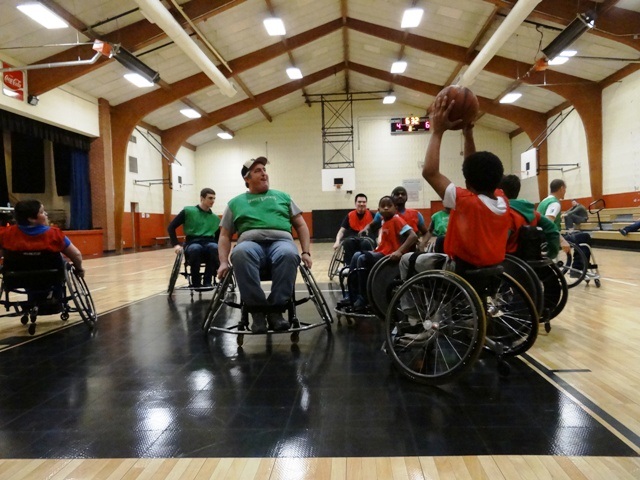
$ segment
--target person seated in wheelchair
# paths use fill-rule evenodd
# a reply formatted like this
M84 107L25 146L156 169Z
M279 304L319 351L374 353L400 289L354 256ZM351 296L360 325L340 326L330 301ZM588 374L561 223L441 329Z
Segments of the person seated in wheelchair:
M521 234L521 227L526 226L535 226L540 227L543 233L546 244L546 256L552 259L556 257L561 247L565 251L569 251L569 244L561 235L556 225L552 220L536 211L533 203L525 199L518 198L521 186L520 178L515 175L505 175L500 183L500 187L509 201L511 222L509 229L509 236L507 242L507 253L516 255L520 252L524 255L540 256L540 252L532 252L528 254L522 251L520 238Z
M345 265L349 264L355 252L372 250L375 246L375 241L373 238L360 236L358 233L373 221L373 215L367 207L367 196L363 193L358 193L355 197L355 209L348 213L343 220L332 249L337 250L341 244L344 250L344 261Z
M310 235L301 210L286 192L270 189L266 166L269 162L264 156L246 161L243 165L241 173L248 191L231 199L226 207L221 223L218 277L222 279L227 275L231 263L243 303L252 316L251 332L256 333L267 333L267 321L273 331L285 331L290 328L289 321L282 316L293 294L297 272L301 260L307 268L311 269ZM271 291L267 299L260 284L261 276L267 269L271 273ZM296 230L302 250L300 256L291 232L292 227ZM231 237L238 233L237 244L231 253Z
M354 312L361 312L367 309L368 303L366 295L367 278L374 264L386 256L390 257L393 261L399 261L403 254L412 250L419 239L409 224L397 214L396 207L391 196L384 196L379 200L378 212L381 216L382 220L379 244L373 252L367 251L355 252L350 264L350 270L355 276L353 282L349 281L349 298L340 302L340 307L351 303L348 299L354 298L351 307Z
M420 238L417 248L423 252L426 248L426 244L428 240L427 234L428 230L422 214L418 211L414 209L406 208L406 204L408 197L407 190L402 186L397 186L392 190L391 197L396 208L396 212L413 230ZM374 217L371 223L364 228L359 235L369 235L371 231L376 231L380 228L382 221L382 217L379 211Z
M446 254L453 262L455 272L461 274L473 269L497 265L504 261L510 220L508 201L498 186L503 176L504 170L502 163L496 155L490 152L476 152L473 134L473 124L463 125L464 147L465 156L462 167L466 188L458 187L440 172L440 150L444 132L459 124L461 120L451 122L448 117L454 102L447 99L438 97L435 101L431 115L431 137L427 150L422 175L443 201L443 206L451 209L444 246ZM436 261L443 255L426 253L420 255L404 254L400 263L401 280L407 280L411 268L412 273L434 268L442 262ZM431 333L425 330L405 335L418 342ZM407 312L411 325L419 319L412 318L410 313L411 305L405 303L402 308Z
M430 251L434 253L444 253L444 242L447 228L450 216L450 208L445 207L444 209L432 214L429 226L427 230L427 234L422 237L420 251Z
M190 268L190 285L194 288L211 288L214 274L218 267L218 245L216 239L220 223L220 219L212 210L216 195L215 191L210 188L203 188L200 193L200 203L195 206L187 206L172 220L167 228L171 243L177 255L184 248L186 260ZM183 246L178 242L176 230L182 224L186 239ZM200 271L203 262L205 267L203 276Z
M73 263L76 273L79 277L84 277L84 272L81 253L70 240L59 228L49 226L48 216L40 200L29 199L17 202L14 208L14 212L16 223L5 227L0 227L0 249L3 255L7 252L47 252L62 253ZM48 298L51 292L27 292L29 302L35 302L53 300L59 300L64 294L64 287L62 287L53 295L58 298ZM63 264L61 256L61 266Z

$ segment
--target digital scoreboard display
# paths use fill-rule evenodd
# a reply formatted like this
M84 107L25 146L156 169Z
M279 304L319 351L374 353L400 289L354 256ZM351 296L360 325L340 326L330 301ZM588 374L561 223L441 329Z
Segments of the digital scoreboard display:
M397 134L419 132L427 132L430 128L430 122L428 117L406 116L408 117L392 118L391 121L391 134Z

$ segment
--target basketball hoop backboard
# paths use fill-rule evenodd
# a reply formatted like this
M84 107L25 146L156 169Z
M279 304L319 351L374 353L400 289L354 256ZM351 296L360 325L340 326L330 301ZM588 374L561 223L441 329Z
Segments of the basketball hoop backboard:
M538 150L535 148L533 148L521 154L521 164L520 179L526 179L537 175L538 171Z

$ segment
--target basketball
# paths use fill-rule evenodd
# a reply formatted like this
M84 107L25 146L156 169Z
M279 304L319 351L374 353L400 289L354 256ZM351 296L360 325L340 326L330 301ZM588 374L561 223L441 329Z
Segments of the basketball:
M452 129L457 130L461 129L465 126L474 121L478 113L479 109L478 99L472 91L466 87L455 85L451 85L441 90L438 94L436 98L447 95L448 102L455 99L455 103L449 114L449 121L455 121L460 119L463 121Z

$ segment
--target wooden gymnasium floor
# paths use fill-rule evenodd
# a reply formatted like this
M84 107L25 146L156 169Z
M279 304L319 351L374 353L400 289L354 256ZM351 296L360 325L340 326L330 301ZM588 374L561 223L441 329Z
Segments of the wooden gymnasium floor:
M56 317L39 318L37 334L31 338L17 318L4 318L0 324L0 479L122 478L327 479L397 479L447 478L530 479L554 478L580 479L640 478L640 369L640 327L636 318L640 307L640 253L596 249L603 287L581 284L571 290L568 305L526 355L514 361L509 379L499 379L491 355L481 357L471 373L458 382L438 388L421 387L401 379L381 350L381 329L378 321L363 320L352 326L334 324L331 337L322 328L301 333L299 344L293 348L288 335L248 337L240 351L232 335L203 337L199 326L211 293L191 299L187 291L178 291L170 302L165 292L174 255L171 249L154 250L86 260L87 279L100 315L96 331L92 335L74 316L64 328ZM313 244L314 273L331 307L340 296L336 286L325 275L332 252L330 243ZM301 306L300 317L316 315L311 306Z

